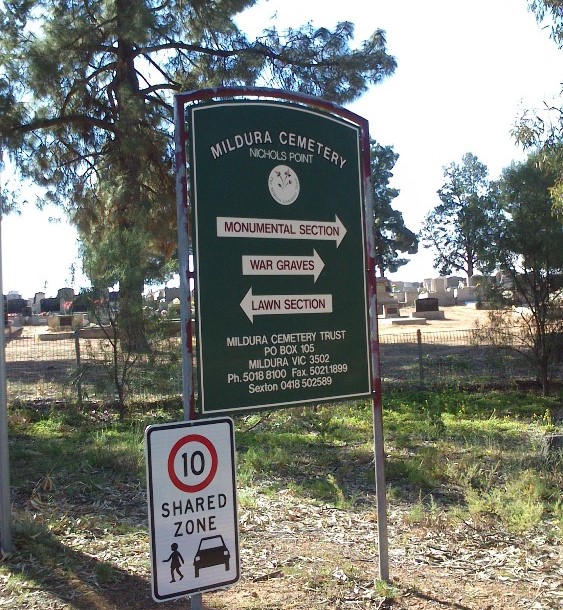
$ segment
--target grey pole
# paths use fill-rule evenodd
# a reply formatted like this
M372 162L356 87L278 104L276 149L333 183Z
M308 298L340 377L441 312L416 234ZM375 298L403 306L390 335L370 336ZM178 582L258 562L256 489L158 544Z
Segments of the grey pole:
M377 508L377 517L379 552L379 576L382 581L389 582L389 555L387 509L385 473L385 459L382 408L379 341L378 334L377 297L375 271L375 243L372 223L374 216L374 208L369 151L369 130L366 126L362 135L364 191L366 206L366 228L369 265L369 309L371 341L373 422L374 454Z
M193 368L192 317L190 291L192 274L189 263L190 239L191 234L188 207L188 186L186 168L184 125L184 104L176 97L174 107L176 179L176 195L178 226L178 240L182 338L182 364L184 420L195 419L194 398ZM201 592L190 595L190 610L203 610L202 597Z
M12 552L11 517L10 483L9 476L8 420L7 415L7 402L5 356L4 301L2 296L0 300L0 416L0 550L6 553ZM0 207L0 295L3 295L2 272L2 258L1 229L2 211Z

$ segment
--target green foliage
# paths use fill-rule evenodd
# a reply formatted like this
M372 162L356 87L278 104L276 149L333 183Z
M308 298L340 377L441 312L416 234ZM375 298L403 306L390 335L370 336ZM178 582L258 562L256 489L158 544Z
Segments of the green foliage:
M384 32L377 30L366 40L350 47L355 26L345 21L331 29L306 26L281 33L272 27L252 42L236 27L235 15L256 3L252 0L231 2L139 1L92 2L84 0L66 0L62 2L5 0L0 9L0 148L8 150L21 173L46 188L46 199L62 205L78 228L84 247L85 269L93 284L108 286L119 280L122 311L127 312L125 327L140 319L139 301L144 282L162 278L170 269L168 262L176 253L176 222L172 94L202 88L261 84L319 96L341 104L354 100L371 85L394 73L396 61L387 54Z
M393 600L397 596L398 592L398 587L386 581L380 580L375 580L375 591L378 595L386 600Z
M398 268L407 263L408 259L400 258L399 253L417 254L418 249L418 240L415 234L404 226L402 213L392 209L392 200L398 196L399 190L389 187L389 181L392 177L392 170L398 158L392 147L379 145L375 140L371 140L370 145L372 180L374 196L373 203L375 238L376 264L383 278L385 271L396 272Z
M24 546L32 555L40 560L48 562L53 555L58 551L58 545L56 541L48 530L37 522L30 520L24 520L16 522L14 529L14 536L15 544L19 546Z
M540 23L545 19L551 22L551 36L561 49L563 46L563 0L529 0L528 4L530 9L533 11L536 16L538 23Z
M113 404L122 420L124 416L132 393L140 388L151 388L144 394L156 396L177 395L180 386L181 372L181 352L179 348L179 325L174 328L174 322L169 321L148 308L143 309L140 315L143 331L143 351L140 350L140 343L128 332L132 329L123 319L125 314L121 309L121 301L114 300L108 291L94 289L81 292L80 296L82 303L87 305L90 319L95 321L103 339L95 342L86 342L85 354L90 362L94 361L102 367L105 374L94 381L93 385L95 394L113 397ZM75 379L81 379L85 370L83 366L76 372ZM133 330L139 329L139 324L133 324Z
M553 212L559 221L563 221L563 107L556 102L551 103L545 99L541 110L526 110L519 119L513 131L516 141L525 148L539 153L539 159L542 164L551 168L558 175L554 184L550 189L553 205ZM551 31L551 37L561 50L563 46L563 0L529 0L528 6L534 13L539 24L547 20Z
M513 307L522 305L526 307L521 316L521 337L533 358L533 362L545 392L548 391L550 362L559 355L558 343L563 327L563 317L560 304L563 293L563 224L554 221L550 191L557 179L557 173L538 162L538 155L531 155L525 162L513 165L505 170L496 187L498 194L498 203L491 229L489 242L481 248L482 255L490 265L500 269L508 279L507 285L491 286L493 293Z
M368 84L376 84L394 71L396 61L387 55L385 33L380 30L376 31L355 50L350 50L349 45L354 33L354 25L349 22L341 22L336 25L333 31L326 28L314 28L309 24L297 30L290 27L283 37L275 28L267 30L254 46L255 52L262 53L267 64L266 70L274 86L328 99L340 104L350 102L366 91Z
M96 582L99 586L110 584L117 580L116 572L112 565L103 561L102 563L97 564L94 570L94 574Z
M524 162L515 164L504 170L498 185L500 205L494 219L493 241L489 249L484 249L498 266L509 273L514 270L524 273L545 274L553 282L553 275L563 270L563 226L553 221L549 190L555 183L558 175L551 168L541 164L537 155L532 155ZM548 285L547 290L557 287Z
M442 203L435 207L426 215L420 238L425 246L434 251L434 265L442 275L448 275L454 272L464 272L469 277L473 276L476 268L484 268L483 262L479 257L480 250L489 240L488 233L491 227L491 215L494 209L494 200L491 195L487 178L488 170L473 154L467 153L463 156L461 164L452 163L443 168L445 181L437 193Z
M536 478L537 474L527 470L523 472L515 474L503 485L488 487L482 490L477 490L471 487L466 490L467 508L470 515L475 519L488 518L498 518L502 525L511 531L518 532L528 531L539 525L543 516L544 504L542 496L544 492L542 481Z
M383 398L386 447L386 477L394 505L403 505L406 524L441 528L457 518L471 519L476 527L497 527L516 532L528 532L549 521L555 538L563 525L560 492L563 482L560 456L546 461L539 450L538 439L552 425L543 417L558 401L529 393L471 393L451 391L390 393ZM29 498L43 509L40 524L18 518L16 544L47 556L54 541L49 532L66 531L80 526L72 516L73 503L80 503L80 519L88 531L116 530L111 502L121 501L121 489L134 489L136 496L145 484L143 433L147 423L179 420L178 409L136 410L123 422L106 421L97 414L77 413L74 409L36 412L22 406L10 413L11 434L12 484L17 498ZM255 507L261 495L278 495L281 491L344 510L370 502L374 492L371 404L362 402L341 405L326 405L317 409L297 408L250 416L236 416L237 484L240 506ZM144 525L120 519L121 532L135 532ZM98 576L101 585L116 575L100 564Z
M547 538L552 551L560 546L563 529L561 494L563 483L562 455L546 460L538 450L539 438L553 424L545 415L559 401L524 392L494 392L472 393L453 390L441 392L396 392L383 395L388 488L396 534L391 545L400 550L402 536L410 538L403 550L419 554L418 540L432 550L454 552L457 544L473 549L473 558L518 547L525 556L527 547ZM73 405L40 410L21 404L9 411L15 552L0 563L3 591L15 608L37 605L37 591L53 593L52 599L99 600L101 604L118 603L124 587L145 586L148 572L145 478L143 435L146 424L176 421L182 416L177 405L131 409L125 421L107 420L101 412L79 412ZM378 605L401 594L401 600L413 600L410 584L407 597L392 584L373 580L365 571L376 556L372 438L370 401L297 408L235 417L237 454L237 486L242 530L250 546L259 545L264 534L265 545L255 560L269 574L281 572L296 588L301 586L320 591L323 601L318 606L349 598L346 592L359 588L363 607ZM296 519L295 531L307 533L305 540L312 540L310 553L285 534L284 559L276 557L280 528L270 526L278 520ZM269 497L274 496L281 515L266 514ZM361 534L363 554L351 546L357 530ZM328 528L317 542L313 537L316 522ZM339 527L349 518L349 538L342 536ZM263 600L249 596L251 607L264 608ZM330 519L338 514L334 536Z
M441 509L439 508L432 495L427 498L422 496L422 491L419 494L418 500L411 505L410 509L404 518L405 522L408 524L431 526L435 525L439 521L441 514Z

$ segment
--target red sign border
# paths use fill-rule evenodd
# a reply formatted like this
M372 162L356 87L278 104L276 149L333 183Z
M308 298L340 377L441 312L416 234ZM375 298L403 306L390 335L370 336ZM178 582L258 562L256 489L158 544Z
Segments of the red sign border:
M213 480L217 471L218 465L218 458L216 449L209 439L198 434L190 434L181 438L175 443L170 452L167 463L168 474L174 486L183 491L189 493L195 493L201 491L207 487ZM206 478L200 483L196 485L188 485L182 482L178 477L174 468L174 463L176 455L180 448L190 442L198 442L202 444L207 448L211 455L212 464L210 472Z

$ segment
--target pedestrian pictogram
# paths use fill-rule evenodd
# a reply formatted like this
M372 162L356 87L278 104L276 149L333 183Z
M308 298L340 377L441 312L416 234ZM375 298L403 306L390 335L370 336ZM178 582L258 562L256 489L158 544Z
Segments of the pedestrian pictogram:
M149 426L146 431L148 505L149 511L153 597L156 601L165 601L202 591L226 586L237 581L239 576L238 534L234 464L234 437L232 420L227 417L210 420L200 420L153 426Z
M171 583L175 582L175 572L179 577L181 581L184 577L180 569L181 565L185 562L182 556L178 551L178 544L174 543L171 546L172 552L168 558L163 560L165 562L170 562L171 579Z

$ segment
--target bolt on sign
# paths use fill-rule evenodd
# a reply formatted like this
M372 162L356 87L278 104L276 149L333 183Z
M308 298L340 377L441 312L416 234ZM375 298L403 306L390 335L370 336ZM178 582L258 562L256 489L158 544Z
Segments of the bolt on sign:
M191 200L193 213L199 394L200 412L213 413L282 406L310 402L350 399L370 395L371 377L363 195L359 126L329 113L284 101L226 101L197 104L186 109L185 126L189 141Z
M162 602L207 590L217 589L235 583L240 577L234 450L234 431L232 419L227 418L210 419L149 426L145 433L152 590L154 601Z

